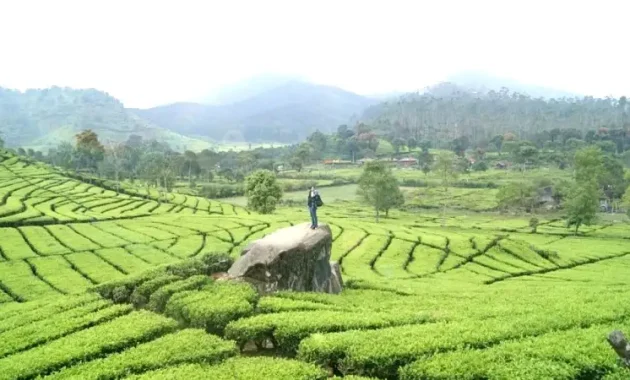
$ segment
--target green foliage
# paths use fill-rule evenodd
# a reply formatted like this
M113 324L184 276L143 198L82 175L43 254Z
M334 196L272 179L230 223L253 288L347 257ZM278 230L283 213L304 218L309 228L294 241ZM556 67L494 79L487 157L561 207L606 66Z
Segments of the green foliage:
M456 160L452 153L442 151L437 155L434 166L434 170L439 176L441 180L443 188L447 190L452 181L456 180L458 176L458 172L456 166Z
M400 151L400 149L402 146L402 141L396 141L396 143L401 145L395 145L393 142L391 143L385 140L379 140L375 152L376 156L389 156Z
M263 379L286 380L325 380L328 376L323 370L314 365L294 360L264 357L241 357L229 359L218 365L212 366L201 364L189 364L152 371L136 376L130 376L128 380L157 380L178 379L201 380L209 379L218 380L256 380Z
M233 342L223 340L200 329L185 329L133 347L125 351L74 366L66 368L48 377L50 380L59 379L94 380L101 379L116 379L134 373L190 362L195 362L211 364L217 363L237 354L237 348Z
M282 197L282 189L278 183L275 175L273 172L266 170L258 170L246 178L246 193L248 200L248 207L257 212L263 214L270 214L275 210L276 206Z
M0 88L0 104L7 105L0 108L0 132L8 146L27 146L45 151L65 141L70 142L76 134L83 130L92 130L104 141L124 141L131 134L155 138L162 141L166 141L176 149L184 150L182 145L194 146L198 148L208 146L208 143L151 125L128 109L118 100L104 92L93 89L77 89L52 87L44 89L33 89L23 92Z
M486 171L488 170L488 166L486 162L484 161L476 161L472 166L472 170L477 171Z
M501 187L496 195L499 207L504 210L512 208L523 209L530 211L533 209L537 201L538 194L537 194L536 189L532 183L517 183L509 183Z
M15 353L31 347L49 342L68 334L82 330L96 324L102 323L128 313L131 311L131 307L126 305L113 305L108 301L103 300L93 302L55 314L45 319L18 327L12 329L2 334L2 345L0 348L0 358Z
M529 221L529 225L532 230L532 233L536 233L538 225L539 225L539 219L535 217L531 217Z
M226 325L232 321L252 314L254 310L254 304L258 298L257 292L247 283L215 282L197 291L185 291L177 293L170 298L165 309L165 314L182 322L187 326L203 328L210 332L222 333Z
M365 202L375 209L375 217L378 222L380 211L385 211L387 216L390 209L402 206L404 199L397 182L391 171L383 162L377 161L365 163L365 167L358 181L358 186L357 194L362 197Z
M623 287L629 262L626 223L614 223L626 216L608 214L598 226L579 227L582 236L574 237L556 213L537 213L535 218L481 212L496 208L498 187L511 183L563 201L571 172L548 167L524 171L496 170L469 173L444 191L438 172L425 176L415 169L393 170L394 178L409 197L408 207L422 207L422 212L399 211L395 218L376 224L371 219L372 209L344 197L358 185L331 188L330 194L348 200L327 202L326 217L333 234L332 260L340 262L346 287L340 295L285 291L261 298L245 284L213 279L212 273L227 271L232 261L251 241L305 219L304 204L278 208L273 215L256 215L243 208L195 196L187 191L188 173L178 172L177 192L160 195L160 204L156 190L123 179L118 195L110 181L78 181L26 157L0 151L0 343L0 378L34 379L38 377L115 379L137 375L147 378L250 378L307 378L313 369L322 380L330 376L316 367L321 363L339 376L357 375L407 379L602 378L623 376L604 337L612 329L628 330L629 292ZM332 184L335 179L356 183L361 173L355 168L315 170L284 174L281 183L304 189L309 182ZM237 354L236 344L208 334L205 330L220 332L227 325L225 332L249 350L258 342L256 358L239 358L226 365L223 359ZM618 163L605 154L595 189L603 189L621 174ZM131 308L152 308L174 318L166 319L152 312L137 318ZM275 361L264 356L296 353L301 360ZM61 294L79 292L95 283L98 292L74 296ZM450 208L446 216L432 209L442 202ZM560 131L553 138L560 143L574 136ZM211 161L219 158L205 152L197 158ZM547 160L545 151L538 156L538 163ZM489 154L483 159L490 163L497 155ZM113 305L110 299L133 304ZM570 199L583 192L572 189ZM460 213L457 208L479 211ZM307 194L300 191L297 202Z
M68 335L47 344L0 359L0 379L34 378L37 374L54 371L79 360L88 360L127 346L136 342L156 337L176 329L178 323L167 318L145 311L137 311L90 329L86 329L76 333Z
M425 174L426 176L431 170L432 166L434 162L434 158L432 154L430 154L428 149L422 149L417 158L418 159L418 163Z
M592 146L580 150L576 152L574 158L575 176L575 180L581 183L593 180L599 181L602 172L604 159L600 149Z
M592 225L596 220L599 203L599 199L600 193L595 182L595 181L577 182L571 191L565 207L567 214L567 227L575 226L575 234L577 234L579 227L583 225Z
M305 311L285 313L276 313L259 315L231 322L226 329L226 338L235 340L242 345L249 341L261 342L268 338L272 339L280 350L287 353L294 353L301 341L313 333L318 333L365 329L426 322L430 319L425 313L400 313L396 314L382 313L372 313L366 314L341 311L333 311L319 310L317 311Z

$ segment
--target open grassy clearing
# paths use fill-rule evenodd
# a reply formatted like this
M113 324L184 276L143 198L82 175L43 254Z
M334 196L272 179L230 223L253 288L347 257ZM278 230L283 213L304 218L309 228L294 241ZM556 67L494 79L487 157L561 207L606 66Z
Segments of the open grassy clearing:
M451 206L446 216L427 206L420 212L396 212L376 225L370 211L355 201L356 185L321 189L325 204L319 218L333 229L333 258L340 261L347 287L341 295L284 292L261 298L245 285L214 282L203 269L227 253L235 259L249 242L279 228L309 220L304 206L284 207L271 217L252 214L234 199L234 205L184 194L170 194L165 203L153 192L120 194L64 176L44 166L9 158L0 163L0 379L119 379L128 376L145 379L178 378L273 379L326 379L332 374L383 379L618 379L630 377L616 362L616 356L604 339L611 329L630 329L630 292L627 288L627 274L630 267L630 225L610 218L574 237L554 215L540 217L539 233L529 233L528 219L489 213L462 213L493 198L492 189L454 189L447 194L427 186L417 205L425 207L445 195ZM304 192L288 193L287 198L304 201ZM485 179L497 180L498 173L488 172Z

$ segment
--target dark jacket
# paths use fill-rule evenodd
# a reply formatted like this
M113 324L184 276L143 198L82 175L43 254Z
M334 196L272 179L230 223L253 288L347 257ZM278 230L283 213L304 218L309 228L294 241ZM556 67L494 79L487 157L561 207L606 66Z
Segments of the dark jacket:
M314 206L316 208L322 205L323 203L320 196L318 192L315 192L315 194L312 198L311 193L311 191L310 190L308 194L307 203L308 207L312 207Z

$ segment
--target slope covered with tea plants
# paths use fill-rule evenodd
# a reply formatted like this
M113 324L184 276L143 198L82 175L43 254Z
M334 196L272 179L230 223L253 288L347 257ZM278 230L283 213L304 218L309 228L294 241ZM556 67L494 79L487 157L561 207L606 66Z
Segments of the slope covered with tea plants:
M630 376L618 363L605 338L609 330L630 330L630 291L626 288L630 259L629 226L623 223L603 223L585 228L576 236L555 218L541 219L536 233L532 233L527 219L486 214L449 215L398 212L376 224L369 210L352 203L330 203L320 210L320 219L333 229L333 258L341 263L346 289L339 295L282 292L261 298L249 286L215 280L208 274L225 269L249 242L282 227L307 221L307 213L300 207L279 209L274 215L260 216L242 207L173 192L165 198L139 188L125 188L124 193L71 178L54 169L4 154L0 159L0 379L116 379L127 378L154 379L324 379L329 377L399 379L619 379Z

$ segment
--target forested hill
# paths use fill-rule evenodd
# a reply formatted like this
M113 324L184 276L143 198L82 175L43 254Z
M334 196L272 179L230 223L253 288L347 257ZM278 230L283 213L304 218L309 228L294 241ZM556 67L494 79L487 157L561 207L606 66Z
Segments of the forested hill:
M147 139L153 139L169 142L174 149L182 149L185 145L192 147L200 142L154 126L126 109L121 102L106 93L93 89L75 89L55 87L44 89L33 89L22 92L0 87L0 136L8 146L28 146L45 151L61 142L72 142L77 133L88 128L96 132L101 140L125 141L131 135L137 135Z
M138 115L159 126L179 133L209 137L216 140L229 140L275 142L296 142L304 139L314 131L333 132L338 125L348 123L353 116L357 117L369 106L377 101L338 88L313 84L294 80L279 85L248 98L229 105L205 105L194 103L179 103L142 110L132 110Z
M620 99L591 97L550 99L536 98L504 89L500 91L474 92L450 83L443 83L433 87L422 93L407 94L394 101L385 102L368 108L362 116L362 121L380 133L394 138L437 141L435 140L449 141L457 137L466 136L475 141L487 140L496 135L507 133L512 133L523 139L542 139L553 140L546 132L558 129L575 129L580 137L600 128L620 129L628 126L628 105L624 96Z

